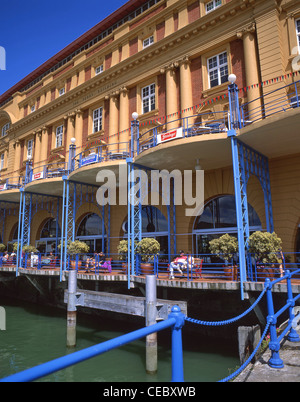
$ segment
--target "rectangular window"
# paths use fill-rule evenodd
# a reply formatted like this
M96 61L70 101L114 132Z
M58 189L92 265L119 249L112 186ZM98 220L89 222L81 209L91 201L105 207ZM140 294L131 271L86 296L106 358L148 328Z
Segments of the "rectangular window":
M104 70L103 69L103 64L101 65L97 67L96 66L95 73L97 75L101 74Z
M99 108L93 111L93 133L95 133L101 130L102 130L102 115L103 109L101 108Z
M1 134L3 138L5 135L7 135L7 131L8 131L10 127L10 123L8 123L2 127Z
M227 53L225 52L218 55L208 59L207 64L208 62L208 68L209 82L210 88L212 88L228 81L228 70Z
M63 125L62 125L56 128L56 148L62 147L63 143Z
M296 26L297 40L299 52L300 54L300 19L298 20L296 20Z
M30 158L32 158L33 154L33 140L28 140L27 145L27 159Z
M143 41L143 48L146 48L150 46L154 43L154 36L151 36L149 37L144 40Z
M32 106L31 107L31 113L35 112L35 105L34 105Z
M206 13L208 13L214 10L220 6L222 5L222 0L211 0L213 1L209 1L206 5Z
M1 154L0 161L0 172L4 167L4 154L5 153Z
M61 88L59 91L59 96L61 96L65 94L65 88Z
M152 84L143 88L142 89L142 113L144 114L151 111L155 110L156 105L155 98L155 84Z

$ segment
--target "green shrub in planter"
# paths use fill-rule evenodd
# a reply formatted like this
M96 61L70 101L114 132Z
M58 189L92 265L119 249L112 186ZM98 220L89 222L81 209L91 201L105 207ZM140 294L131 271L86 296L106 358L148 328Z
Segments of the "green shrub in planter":
M28 254L33 253L37 253L38 251L34 246L30 245L24 245L22 249L23 253Z
M2 253L6 250L6 246L5 245L1 243L0 246L0 253Z
M236 237L225 234L218 238L210 241L209 244L210 250L212 254L216 254L217 255L221 258L228 261L232 260L233 256L238 252L238 242L236 238Z
M254 255L256 260L261 262L265 264L272 263L278 263L282 262L280 253L281 251L282 242L275 232L271 233L258 231L252 234L249 238L249 252Z
M159 255L160 249L160 244L156 239L150 238L143 238L137 245L137 251L138 253L141 257L141 261L145 262L152 261L153 261L154 257L154 256Z

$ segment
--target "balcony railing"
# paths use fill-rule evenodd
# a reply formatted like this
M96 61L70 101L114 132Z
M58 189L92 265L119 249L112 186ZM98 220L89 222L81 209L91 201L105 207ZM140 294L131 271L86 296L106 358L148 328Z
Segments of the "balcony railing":
M47 179L52 178L61 177L67 174L68 174L68 164L65 162L57 162L55 163L49 164L31 169L32 168L27 168L25 183L26 184L30 183L31 182L43 179Z
M76 170L80 168L98 163L110 161L122 160L126 160L130 155L130 142L119 142L121 143L106 144L98 146L82 152L78 154L73 158L71 171Z
M195 115L189 116L184 118L173 120L155 127L140 135L138 139L137 150L138 154L148 149L158 145L175 139L184 138L208 134L215 134L227 132L229 125L229 116L227 112L213 112Z
M24 177L22 176L17 176L19 177L14 177L6 179L6 180L4 183L0 184L0 191L12 190L13 189L18 189L22 187L24 183Z
M244 127L253 123L269 117L273 115L285 112L299 107L300 105L300 92L299 94L300 81L281 87L262 96L250 102L244 104L240 106L241 127Z

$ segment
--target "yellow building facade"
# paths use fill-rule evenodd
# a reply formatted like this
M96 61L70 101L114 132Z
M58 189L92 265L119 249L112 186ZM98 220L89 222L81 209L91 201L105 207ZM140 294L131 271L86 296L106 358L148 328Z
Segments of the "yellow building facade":
M126 237L127 205L113 205L105 219L90 186L97 186L98 171L109 170L119 175L120 167L126 167L126 159L131 155L132 113L138 114L140 140L139 151L133 155L135 163L150 169L192 171L200 164L204 174L204 190L205 214L212 210L212 216L186 217L184 206L176 206L176 227L172 232L176 239L176 251L182 249L197 254L206 253L209 240L226 232L236 233L236 219L232 208L235 192L231 144L228 136L226 123L230 111L228 89L230 74L235 74L240 106L247 105L242 127L237 130L237 138L268 158L272 200L274 229L283 242L283 250L288 253L299 252L300 198L300 157L298 92L300 88L297 58L300 47L300 6L297 0L155 0L145 1L131 0L45 63L0 97L0 197L2 217L1 239L5 245L14 244L18 235L20 190L49 197L42 209L43 197L32 206L35 212L30 223L30 243L44 252L52 250L54 231L62 230L62 206L58 200L63 196L64 176L84 187L78 189L74 237L88 241L91 252L104 250L116 256L119 241ZM154 208L144 208L145 223L143 234L157 237L164 253L168 255L168 209L161 203ZM251 207L253 229L267 230L264 197L258 178L251 175L247 187L248 202ZM153 142L158 134L183 127L188 134L171 141ZM220 119L224 121L223 129L213 129L207 124ZM69 164L71 143L76 147L72 171ZM31 179L26 181L26 166L31 166ZM194 126L198 129L195 136L190 131ZM107 236L104 243L103 229Z

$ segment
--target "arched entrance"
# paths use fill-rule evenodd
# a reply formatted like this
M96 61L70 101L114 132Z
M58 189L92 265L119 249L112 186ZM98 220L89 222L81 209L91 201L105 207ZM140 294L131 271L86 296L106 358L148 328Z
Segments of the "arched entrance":
M100 252L106 252L107 246L107 238L103 221L101 217L94 213L88 213L82 220L79 225L77 230L76 239L85 242L90 248L89 253Z
M194 223L193 234L193 240L194 254L198 255L203 254L210 254L209 241L219 237L226 233L237 237L237 231L238 233L236 214L235 197L231 195L225 195L223 196L217 197L209 201L204 207L203 213L198 217L196 219ZM258 230L262 230L261 222L256 212L252 206L248 203L248 210L250 233Z

